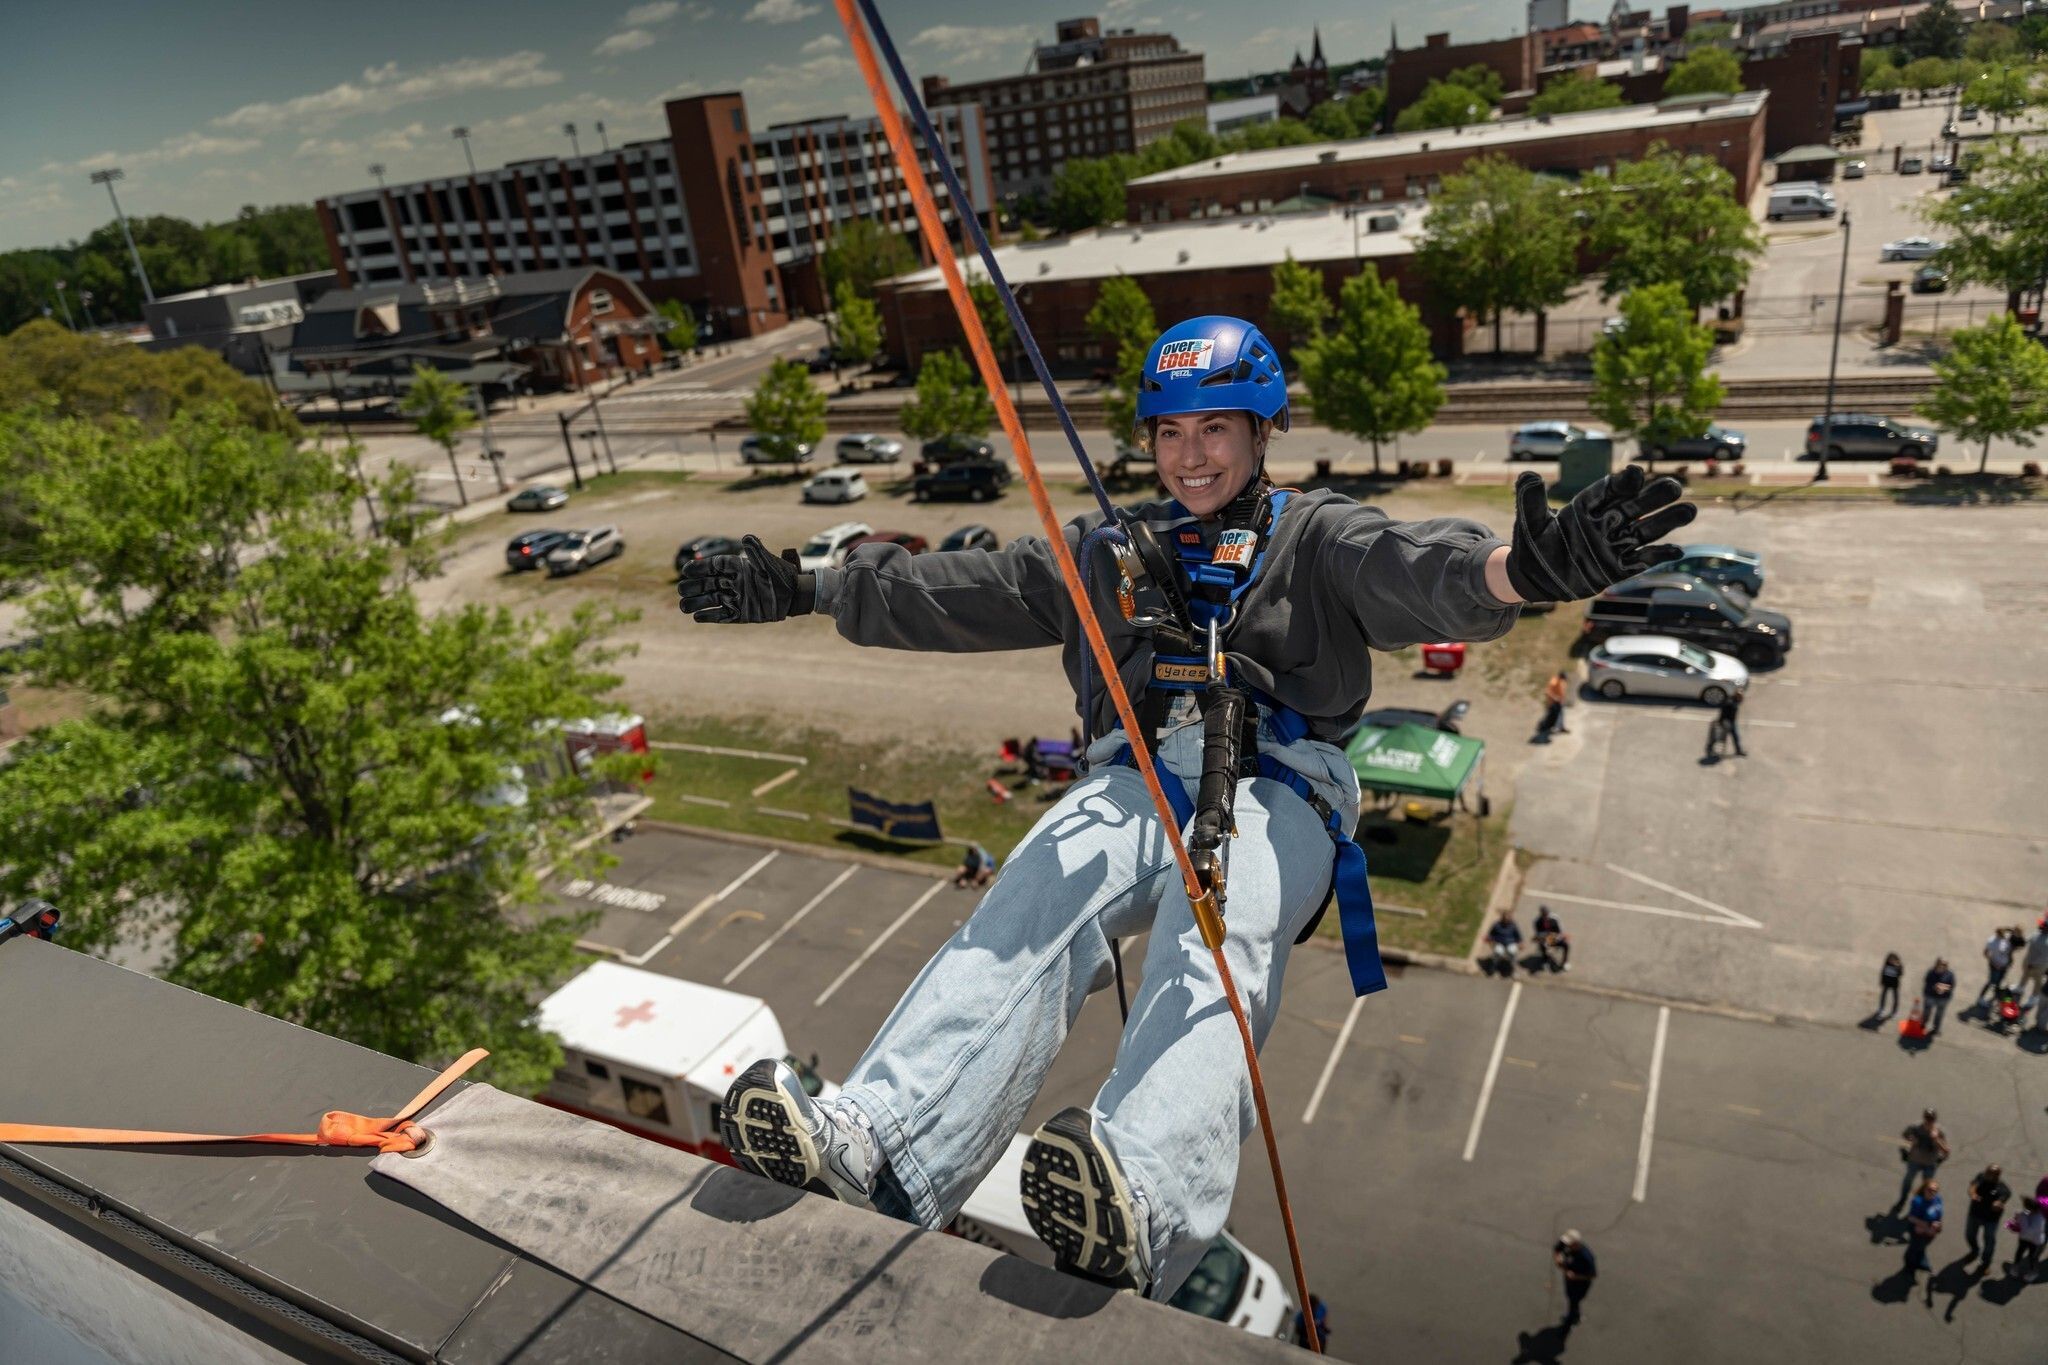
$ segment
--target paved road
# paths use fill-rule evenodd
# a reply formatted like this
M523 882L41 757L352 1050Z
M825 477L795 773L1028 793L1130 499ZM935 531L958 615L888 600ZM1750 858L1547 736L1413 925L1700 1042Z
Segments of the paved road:
M1298 953L1264 1062L1312 1282L1333 1306L1340 1359L1552 1360L1562 1302L1547 1250L1564 1227L1580 1228L1601 1257L1602 1277L1570 1346L1574 1361L1701 1361L1949 1358L1991 1362L2036 1359L2048 1287L2012 1303L2019 1286L1996 1275L1979 1283L1950 1268L1933 1303L1901 1301L1895 1224L1882 1216L1898 1186L1895 1133L1933 1103L1955 1141L1951 1186L1992 1157L2029 1183L2048 1166L2048 1124L2035 1074L2048 1060L1958 1025L1924 1055L1835 1019L1825 1026L1765 1024L1565 989L1568 977L1511 985L1425 969L1399 973L1391 990L1354 1008L1340 957L1316 948ZM930 877L679 834L643 830L603 884L644 893L607 909L599 936L654 970L764 996L796 1049L819 1051L826 1074L842 1077L922 964L971 910L975 898ZM1119 1024L1110 991L1084 1011L1027 1122L1091 1098L1111 1063ZM1286 1258L1259 1139L1246 1145L1233 1228L1280 1267ZM1960 1252L1960 1212L1934 1257L1944 1267Z

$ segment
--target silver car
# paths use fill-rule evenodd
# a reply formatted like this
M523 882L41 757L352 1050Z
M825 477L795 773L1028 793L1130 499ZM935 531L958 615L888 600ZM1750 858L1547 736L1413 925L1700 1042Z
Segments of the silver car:
M1529 458L1559 458L1569 442L1581 438L1603 434L1560 420L1548 420L1527 423L1511 431L1508 452L1509 460Z
M551 578L580 572L624 553L625 543L617 526L602 526L595 528L570 532L567 538L548 552L546 561L547 571Z
M1735 658L1667 635L1625 635L1610 637L1588 653L1588 685L1600 696L1613 701L1629 695L1674 698L1717 706L1731 695L1743 692L1749 684L1749 670Z
M877 434L861 433L841 437L836 444L837 458L844 463L894 463L902 457L904 449L903 442Z

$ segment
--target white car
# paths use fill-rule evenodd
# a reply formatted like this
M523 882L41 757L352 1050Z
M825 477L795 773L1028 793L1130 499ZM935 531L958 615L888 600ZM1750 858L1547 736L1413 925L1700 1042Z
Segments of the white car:
M552 577L576 573L624 553L626 546L617 526L602 526L595 528L570 532L565 540L549 550L546 560L547 573Z
M1551 420L1531 422L1511 431L1508 454L1510 460L1529 458L1558 458L1571 440L1586 437L1600 437L1604 433L1563 421Z
M1881 261L1930 259L1946 247L1946 242L1922 236L1913 236L1885 243L1881 248Z
M847 503L865 498L869 491L863 475L858 470L834 469L815 474L802 489L802 500L807 503Z
M842 566L852 543L862 537L873 533L873 528L864 522L845 522L826 528L804 545L799 552L799 567L801 571L813 572L821 568Z
M1866 160L1860 159L1852 159L1844 164L1842 168L1842 178L1847 179L1860 179L1865 178L1868 169Z
M743 464L803 464L812 458L813 448L808 442L791 442L780 438L751 434L742 440L740 447L740 457Z
M870 433L860 433L841 437L836 445L837 458L844 463L893 463L902 457L904 449L903 443L892 438Z
M1677 698L1717 706L1731 695L1743 692L1751 680L1748 669L1737 659L1670 636L1654 635L1621 635L1608 638L1588 653L1588 685L1599 695L1612 701L1629 695Z

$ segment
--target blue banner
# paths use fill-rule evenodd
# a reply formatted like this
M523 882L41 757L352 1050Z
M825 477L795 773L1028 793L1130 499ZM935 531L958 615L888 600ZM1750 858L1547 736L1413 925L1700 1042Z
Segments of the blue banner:
M849 786L850 818L855 825L872 827L888 838L910 841L938 841L942 838L934 801L900 804L886 801Z

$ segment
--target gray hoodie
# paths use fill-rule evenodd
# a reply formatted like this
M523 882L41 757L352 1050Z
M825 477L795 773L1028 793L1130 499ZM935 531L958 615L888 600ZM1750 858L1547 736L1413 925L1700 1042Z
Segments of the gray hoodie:
M1372 690L1368 649L1391 651L1430 640L1494 640L1512 627L1520 607L1499 603L1484 585L1484 560L1502 541L1478 523L1460 517L1402 522L1329 490L1295 493L1267 536L1263 565L1223 642L1234 674L1306 716L1314 738L1333 740L1358 719ZM843 568L818 571L816 610L833 616L841 635L857 644L926 651L971 652L1062 646L1065 669L1079 696L1081 655L1088 643L1044 537L1027 535L1000 549L912 555L899 545L868 545L854 551ZM1115 600L1115 568L1107 545L1098 545L1082 572L1091 575L1090 597L1126 687L1135 702L1150 677L1150 635L1125 623ZM1136 515L1158 527L1198 525L1208 546L1223 527L1180 519L1170 501L1136 504ZM1106 734L1118 721L1098 676L1092 733ZM1093 510L1065 524L1065 539L1078 556L1080 541L1104 519Z

